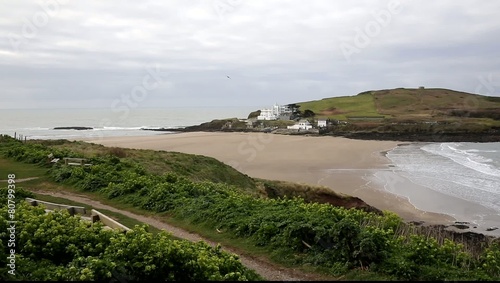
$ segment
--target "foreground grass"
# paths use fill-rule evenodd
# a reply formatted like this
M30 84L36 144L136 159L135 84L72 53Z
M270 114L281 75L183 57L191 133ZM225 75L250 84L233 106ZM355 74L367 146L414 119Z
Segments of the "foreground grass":
M300 199L286 199L276 200L244 194L235 187L207 182L196 183L172 173L159 176L145 172L142 164L122 161L114 155L103 158L92 158L94 164L91 168L56 166L50 172L51 178L63 184L77 187L90 195L109 199L103 202L134 206L136 211L148 210L183 225L192 225L193 229L214 238L224 236L221 240L233 240L252 244L251 249L262 251L276 261L306 270L310 268L319 272L323 271L334 276L354 276L360 278L373 271L378 278L434 279L447 278L498 278L498 272L494 264L498 252L494 245L473 254L462 245L443 238L435 238L429 234L417 234L393 214L377 215L356 210L348 210L335 206L306 203ZM50 148L12 143L12 149L8 155L19 160L42 163Z
M9 174L15 174L17 179L23 179L44 176L47 172L47 168L41 167L36 165L23 163L19 162L15 162L0 157L0 180L7 180Z
M387 280L392 278L371 272L362 270L357 270L351 271L339 277L332 276L327 269L309 265L299 265L294 263L298 255L281 250L277 250L266 246L256 246L254 239L237 237L230 232L217 230L213 229L213 224L207 223L193 224L189 218L183 219L173 216L168 213L156 213L135 207L119 198L110 200L105 196L97 192L89 192L78 189L68 184L60 184L52 181L45 175L48 169L39 167L38 165L28 164L3 158L0 158L1 162L9 168L15 168L32 173L25 176L38 178L18 184L18 187L27 189L33 192L36 199L62 204L80 206L85 207L90 216L90 210L94 208L118 221L128 227L133 227L144 223L118 213L104 209L96 208L91 205L70 200L63 198L37 193L37 191L51 192L66 192L81 195L106 205L140 215L146 216L200 235L205 238L213 242L219 243L234 250L235 252L255 258L260 258L270 262L287 267L296 269L311 273L316 273L320 277L326 280L358 280L360 276L364 276L368 279L378 278L381 280ZM294 185L290 183L270 181L281 188ZM148 231L155 234L161 230L151 226L148 226ZM259 178L259 182L264 182L265 180ZM18 173L17 169L11 172Z
M89 217L91 209L95 209L113 218L127 227L133 227L136 225L142 225L143 223L134 219L115 212L104 209L99 209L87 204L77 202L63 198L43 194L35 193L39 190L52 191L67 191L78 192L75 188L58 184L49 180L46 175L48 169L37 165L23 163L3 158L0 158L0 176L6 176L3 178L7 179L8 174L16 174L16 180L28 178L37 178L17 184L16 188L24 188L33 191L36 199L43 201L51 202L61 204L85 207ZM158 233L160 230L154 227L150 227L150 232L154 233Z
M202 242L194 243L174 239L165 233L154 234L145 230L143 226L136 226L133 230L126 233L105 229L101 223L90 224L70 215L65 211L45 212L44 208L31 206L25 202L19 202L16 211L19 216L15 232L9 232L15 236L16 254L4 245L9 237L7 233L0 233L2 247L0 251L0 281L85 281L128 282L140 280L147 282L162 280L173 281L206 281L263 280L260 276L242 265L235 256L225 252L218 247L211 247ZM7 220L8 216L3 213L0 217L0 225L3 231L11 229ZM2 210L7 209L7 187L1 188ZM21 197L34 197L31 193L20 188L15 191Z
M137 220L109 210L100 208L96 208L91 205L59 197L38 193L38 191L49 192L67 192L80 195L109 206L136 214L153 218L160 221L183 229L189 232L196 233L209 240L230 248L241 254L264 259L284 266L297 268L306 272L316 272L320 276L326 279L333 280L338 279L328 274L320 269L301 266L292 264L283 254L273 254L273 250L268 247L257 247L252 239L242 239L235 236L230 233L220 233L215 230L205 223L198 225L191 223L189 219L182 219L171 216L169 213L156 213L135 207L130 204L119 199L110 200L105 196L97 192L88 192L78 189L71 185L55 183L44 175L34 176L30 176L39 178L17 184L17 187L26 189L33 192L36 199L61 204L85 207L89 217L91 209L95 209L113 218L127 227L133 227L136 225L143 225L144 223ZM24 166L35 172L39 169L37 165L27 164L11 160L0 158L4 164L14 167L20 168ZM156 234L162 230L152 226L148 226L147 231ZM175 239L181 239L177 237L171 236Z

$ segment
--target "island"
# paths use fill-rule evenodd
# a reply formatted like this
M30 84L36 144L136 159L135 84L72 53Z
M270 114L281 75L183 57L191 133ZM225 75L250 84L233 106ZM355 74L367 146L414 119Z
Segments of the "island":
M71 127L56 127L52 129L57 130L93 130L93 128L91 127L83 127L77 126L73 126Z
M250 113L246 119L230 118L213 120L202 124L178 129L163 129L167 131L182 131L186 132L203 131L213 132L217 131L230 132L267 132L276 134L338 136L357 139L438 142L500 142L500 97L485 96L447 89L418 87L420 88L398 88L394 89L366 91L353 96L345 96L326 98L319 100L293 103L286 105L275 105L268 109L262 109Z

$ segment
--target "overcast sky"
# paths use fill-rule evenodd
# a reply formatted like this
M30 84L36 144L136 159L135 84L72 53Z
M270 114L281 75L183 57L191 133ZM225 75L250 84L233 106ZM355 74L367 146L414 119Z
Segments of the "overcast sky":
M0 4L0 109L31 108L54 108L119 107L127 104L142 107L225 106L270 106L276 102L283 104L339 96L353 95L368 90L403 87L414 88L420 86L446 88L489 95L500 96L500 0L469 1L457 0L424 1L370 0L363 1L311 0L175 0L161 1L3 0Z

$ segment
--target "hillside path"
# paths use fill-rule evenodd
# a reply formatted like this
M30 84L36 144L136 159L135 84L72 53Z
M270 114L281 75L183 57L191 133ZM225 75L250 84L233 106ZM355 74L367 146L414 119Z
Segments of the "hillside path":
M162 230L169 232L174 236L180 238L194 242L203 241L214 247L218 244L217 243L204 238L199 235L171 225L151 217L137 214L124 210L118 209L87 197L70 192L64 191L55 192L51 191L34 190L36 193L46 195L63 198L74 201L87 204L97 209L105 209L111 211L116 212ZM282 267L270 262L266 259L245 254L232 248L222 247L224 251L232 253L237 255L244 266L254 270L260 275L267 280L276 281L307 281L330 280L332 278L325 278L317 274L306 273L290 268Z
M15 179L16 184L17 183L26 182L32 180L40 178L38 177L29 177L31 178L19 179ZM0 180L0 183L7 182L10 180Z

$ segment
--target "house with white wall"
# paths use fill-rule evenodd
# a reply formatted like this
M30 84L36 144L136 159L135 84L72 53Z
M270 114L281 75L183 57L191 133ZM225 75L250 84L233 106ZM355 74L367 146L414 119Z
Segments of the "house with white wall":
M299 122L294 125L291 126L287 126L287 129L300 130L309 130L313 128L313 126L308 122L310 121L304 120L300 120Z
M327 126L327 120L325 119L321 119L317 121L317 124L318 128L328 127Z
M277 120L277 116L275 114L273 109L261 109L260 115L257 118L257 120Z
M268 109L261 109L260 115L257 118L257 120L278 120L291 115L292 111L288 106L284 105L279 105L276 103L272 108Z

